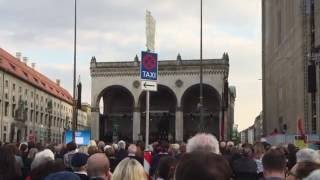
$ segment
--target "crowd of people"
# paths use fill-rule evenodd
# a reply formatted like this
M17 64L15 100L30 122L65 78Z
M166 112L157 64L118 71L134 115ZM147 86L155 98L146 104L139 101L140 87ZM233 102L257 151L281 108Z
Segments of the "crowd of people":
M202 133L196 135L189 139L187 143L173 144L164 141L160 142L154 142L145 149L144 143L128 144L122 140L117 143L106 143L102 141L96 141L92 140L88 146L77 146L73 141L67 144L51 145L44 146L34 143L6 144L0 145L0 180L85 180L93 179L98 180L145 180L149 179L156 180L228 180L232 179L237 180L258 180L262 179L269 180L320 180L320 153L315 150L306 148L298 150L293 144L281 146L272 146L265 142L257 142L254 144L238 144L236 145L232 142L218 142L214 135ZM147 165L143 158L146 151L151 155L151 160Z

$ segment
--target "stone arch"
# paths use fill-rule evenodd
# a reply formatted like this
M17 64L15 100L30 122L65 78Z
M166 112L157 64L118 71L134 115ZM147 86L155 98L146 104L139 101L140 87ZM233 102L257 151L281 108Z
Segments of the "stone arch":
M100 99L103 98L103 109L99 116L99 134L100 138L108 142L116 141L122 139L128 141L132 141L132 119L134 106L135 102L133 94L129 91L126 87L118 85L113 85L108 87L107 87L101 91L97 97L96 101L97 107L99 107Z
M200 111L199 107L200 97L199 99L200 93L200 83L194 84L188 87L184 92L181 98L181 106L183 113L183 132L184 140L188 139L189 137L193 135L200 130ZM203 96L204 118L204 123L202 127L206 128L201 130L216 135L217 139L219 136L219 123L221 107L221 97L218 91L212 86L208 84L203 84Z
M176 124L175 119L175 114L177 106L178 100L176 95L174 91L169 87L158 83L158 92L150 92L150 143L154 140L160 139L167 140L174 140L175 136L175 128ZM146 92L142 92L139 97L139 101L138 103L141 115L141 119L140 128L144 139L145 136L145 121L146 99Z

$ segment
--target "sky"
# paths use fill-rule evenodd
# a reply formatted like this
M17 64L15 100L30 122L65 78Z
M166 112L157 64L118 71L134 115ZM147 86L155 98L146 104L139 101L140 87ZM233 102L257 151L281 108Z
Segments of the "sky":
M200 0L77 0L78 7L77 40L77 72L83 84L83 101L91 103L90 61L91 57L95 56L98 61L124 61L133 60L134 56L145 49L145 13L148 9L156 20L156 41L155 46L159 59L175 59L179 52L183 59L199 59L200 23ZM238 124L240 130L244 129L253 124L255 118L260 112L262 108L261 71L261 0L203 0L203 58L221 58L224 52L228 52L230 60L229 84L236 86L237 90L235 109L235 124ZM61 83L72 95L73 61L74 0L0 0L0 47L15 55L16 51L29 58L29 64L34 61L38 70L53 80L61 78Z

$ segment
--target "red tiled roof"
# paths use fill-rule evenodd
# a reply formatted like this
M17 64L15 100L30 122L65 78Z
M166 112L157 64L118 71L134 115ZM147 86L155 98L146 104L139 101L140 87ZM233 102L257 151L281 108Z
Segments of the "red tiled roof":
M37 71L32 68L27 66L27 65L16 58L1 48L0 49L0 69L1 69L34 86L60 99L70 104L72 104L72 97L67 90L57 85L56 83Z

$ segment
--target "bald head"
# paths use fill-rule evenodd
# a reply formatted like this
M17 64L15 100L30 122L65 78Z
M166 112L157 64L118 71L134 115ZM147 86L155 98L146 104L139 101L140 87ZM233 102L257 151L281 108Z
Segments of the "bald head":
M109 172L109 168L110 166L109 161L105 154L103 153L96 153L89 157L88 162L87 160L88 170L88 175L91 177L107 177Z

